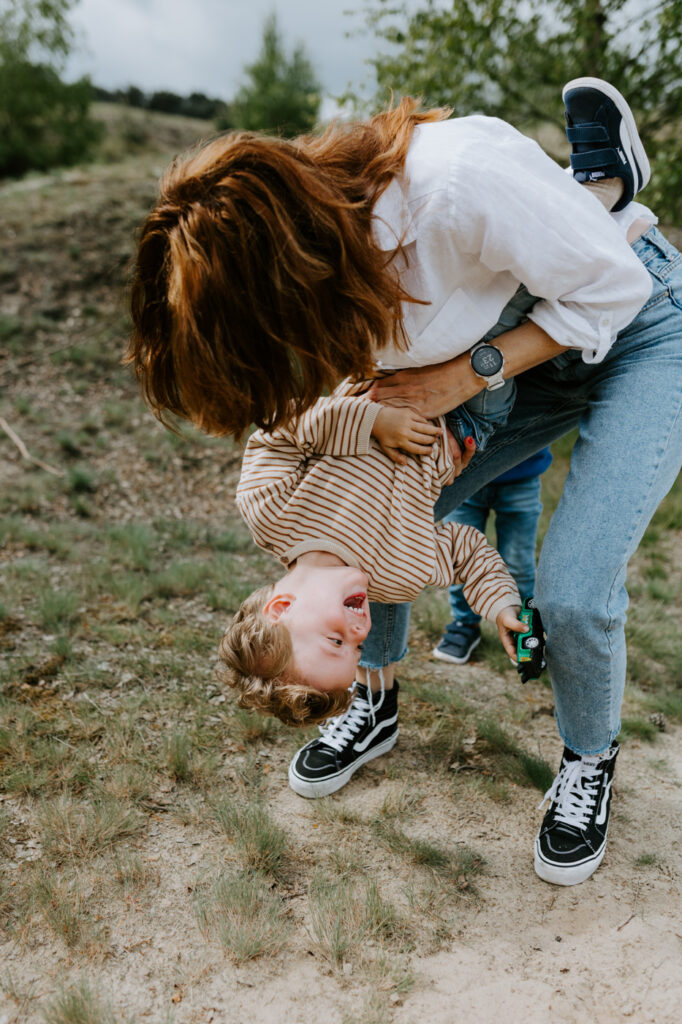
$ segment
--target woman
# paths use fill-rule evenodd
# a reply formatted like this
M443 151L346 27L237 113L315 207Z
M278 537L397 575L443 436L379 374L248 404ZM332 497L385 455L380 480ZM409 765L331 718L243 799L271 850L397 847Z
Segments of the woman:
M506 404L492 437L475 454L472 441L460 452L459 467L467 469L441 497L435 513L442 516L493 478L576 426L580 428L569 479L546 539L538 571L536 598L548 632L547 656L565 751L535 848L535 868L545 880L572 885L588 877L603 859L625 672L625 573L628 560L679 469L682 386L681 258L653 226L654 215L628 200L647 180L645 159L628 106L610 85L580 79L564 91L578 172L616 187L615 219L527 139L499 120L476 117L445 120L446 111L419 114L410 100L367 124L292 142L246 136L217 140L168 172L159 202L142 229L133 295L134 332L129 353L153 409L186 416L211 433L239 434L253 421L269 429L303 409L342 375L412 366L377 383L377 395L434 416L473 401L473 425L483 426L498 385L514 379L517 399ZM407 607L377 605L362 657L367 670L380 670L387 690L380 707L363 697L294 758L289 776L328 793L330 777L342 786L373 749L385 751L397 735L397 708L392 666L406 653ZM476 343L495 337L482 351Z

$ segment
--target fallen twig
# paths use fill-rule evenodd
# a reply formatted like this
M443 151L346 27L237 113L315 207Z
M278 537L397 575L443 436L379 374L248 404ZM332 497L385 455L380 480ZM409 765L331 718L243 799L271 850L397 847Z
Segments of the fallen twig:
M636 914L632 913L629 918L620 925L617 927L617 931L619 931L623 929L626 925L632 921Z
M61 477L65 475L63 471L55 468L36 458L30 455L24 443L3 417L0 417L0 427L16 446L21 454L26 460L48 472L56 476Z

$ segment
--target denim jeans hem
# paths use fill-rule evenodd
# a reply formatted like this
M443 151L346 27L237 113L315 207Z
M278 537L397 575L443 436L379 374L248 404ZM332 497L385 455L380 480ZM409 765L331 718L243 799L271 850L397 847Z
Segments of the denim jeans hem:
M604 746L601 746L597 749L582 749L570 743L563 731L555 714L555 719L558 731L561 738L565 745L576 754L580 756L598 756L608 751L613 744L621 729L621 724L619 720L617 728L610 734L609 742Z
M359 663L359 667L372 671L376 671L387 667L387 663L380 664L368 663L365 660L361 659ZM405 646L400 655L393 658L390 664L396 664L402 661L409 652L409 648Z

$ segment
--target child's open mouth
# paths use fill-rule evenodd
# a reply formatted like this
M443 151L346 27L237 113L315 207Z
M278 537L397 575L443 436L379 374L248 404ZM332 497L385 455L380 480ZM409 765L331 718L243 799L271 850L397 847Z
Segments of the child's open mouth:
M364 603L366 599L366 592L358 592L345 599L343 606L354 612L360 614L364 614Z

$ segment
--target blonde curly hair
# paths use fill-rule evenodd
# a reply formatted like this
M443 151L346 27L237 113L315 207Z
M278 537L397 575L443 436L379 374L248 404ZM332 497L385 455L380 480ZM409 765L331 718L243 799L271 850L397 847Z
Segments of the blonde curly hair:
M242 604L220 642L219 655L224 667L221 674L224 682L239 692L238 703L240 707L274 715L285 724L299 726L315 724L345 711L350 704L352 695L350 689L340 691L322 692L298 682L292 677L293 647L289 632L284 624L270 622L263 613L263 608L273 594L274 584L257 589Z

